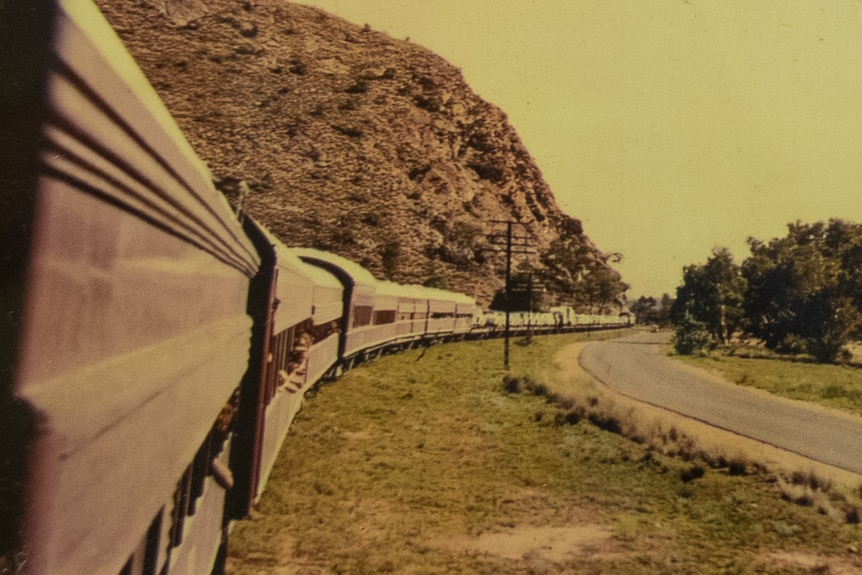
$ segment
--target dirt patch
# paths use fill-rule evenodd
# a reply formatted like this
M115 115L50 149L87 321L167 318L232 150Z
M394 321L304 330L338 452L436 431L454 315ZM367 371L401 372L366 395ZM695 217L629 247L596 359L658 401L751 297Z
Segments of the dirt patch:
M784 569L806 570L811 573L819 573L833 575L853 575L862 572L862 558L856 555L848 556L825 556L811 553L799 552L779 552L764 555L757 560L758 564Z
M537 558L557 563L585 553L602 555L613 552L612 531L606 526L592 524L586 525L555 527L548 526L538 527L518 527L501 532L484 533L476 537L458 537L437 543L447 548L462 552L473 552L493 555L506 559L516 560Z

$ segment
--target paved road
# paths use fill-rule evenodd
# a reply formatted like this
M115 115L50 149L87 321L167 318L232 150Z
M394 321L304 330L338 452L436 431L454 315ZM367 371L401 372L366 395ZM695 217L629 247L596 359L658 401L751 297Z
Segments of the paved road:
M644 333L616 340L591 343L584 348L580 357L581 366L612 389L641 401L668 409L704 422L796 453L817 461L857 473L862 473L862 419L824 413L820 410L807 408L804 403L776 399L753 393L745 388L720 383L682 368L665 354L663 346L668 340L668 334L648 334Z

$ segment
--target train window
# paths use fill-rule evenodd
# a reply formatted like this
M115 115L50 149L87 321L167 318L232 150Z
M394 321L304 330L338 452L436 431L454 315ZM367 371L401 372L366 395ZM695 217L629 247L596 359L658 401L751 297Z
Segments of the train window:
M177 547L182 544L185 519L188 514L188 508L190 493L192 474L192 466L189 466L183 475L174 494L173 524L171 529L170 538L172 547Z
M157 565L159 553L159 545L162 528L162 524L163 510L160 510L147 532L143 562L143 566L142 575L155 575L157 571Z
M353 308L352 328L356 328L370 325L372 321L373 307L371 306L355 305Z
M205 480L208 472L211 455L211 450L212 434L208 434L207 438L199 449L192 464L192 474L190 500L188 510L188 515L194 515L196 511L196 506L197 500L204 494Z
M277 339L273 337L270 342L268 362L265 368L265 374L262 379L263 395L267 404L272 396L276 386L278 357L277 346Z
M332 335L341 331L338 322L332 321L327 323L313 326L309 331L309 333L312 339L312 344L323 341Z
M192 462L185 471L177 486L173 498L174 507L171 514L172 524L168 536L172 547L177 547L182 544L185 518L195 515L197 500L204 495L206 478L210 475L210 462L223 450L223 442L226 438L228 430L219 428L225 423L218 419L215 423L213 428L199 448ZM147 550L152 546L158 553L158 542L161 531L162 518L160 512L150 529L147 538ZM153 558L153 564L157 560ZM145 555L145 566L147 560Z
M395 323L396 319L396 310L381 310L374 312L374 316L373 323L376 325Z
M281 332L274 337L274 343L273 347L275 354L275 362L273 366L272 376L269 381L269 388L265 397L267 405L276 394L279 381L278 376L279 372L283 370L286 364L292 338L292 330L289 329Z
M299 326L293 326L273 336L270 343L270 353L272 357L265 380L265 396L267 406L277 392L279 384L279 372L285 371L289 360L290 351L295 347L296 331Z

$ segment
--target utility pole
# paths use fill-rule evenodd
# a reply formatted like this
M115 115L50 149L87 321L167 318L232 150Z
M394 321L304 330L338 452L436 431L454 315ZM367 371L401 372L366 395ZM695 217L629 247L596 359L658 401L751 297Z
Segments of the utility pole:
M509 372L510 364L510 336L511 328L510 317L512 298L512 283L511 278L512 256L516 254L529 254L534 253L530 246L524 223L517 221L506 220L508 221L492 221L496 225L506 225L506 233L496 232L489 235L489 243L499 249L505 246L506 262L505 294L506 316L504 338L504 369ZM522 235L513 235L515 225L523 227Z

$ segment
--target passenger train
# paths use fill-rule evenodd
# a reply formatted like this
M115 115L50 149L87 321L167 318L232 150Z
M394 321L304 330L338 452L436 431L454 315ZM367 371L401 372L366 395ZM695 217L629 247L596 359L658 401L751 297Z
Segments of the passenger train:
M376 354L441 340L495 335L504 321L498 314L482 312L468 295L379 281L359 265L328 252L286 247L253 218L236 216L156 94L96 7L88 0L0 1L0 98L4 108L0 133L3 228L2 263L3 380L0 389L0 501L4 514L0 531L0 572L39 574L189 574L221 572L231 523L247 516L261 495L279 449L308 389ZM578 316L569 308L556 308L547 314L512 315L514 330L554 331L628 325L626 316Z

